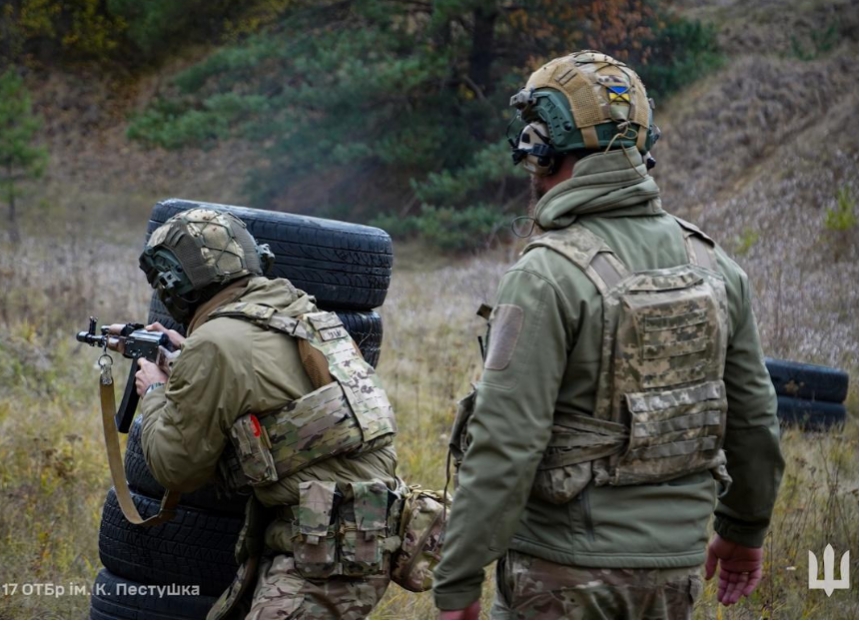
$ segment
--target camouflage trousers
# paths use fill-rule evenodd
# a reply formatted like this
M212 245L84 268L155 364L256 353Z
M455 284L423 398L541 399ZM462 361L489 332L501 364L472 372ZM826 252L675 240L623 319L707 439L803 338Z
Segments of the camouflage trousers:
M294 556L284 554L261 560L257 582L247 619L365 619L384 594L390 580L388 571L356 578L335 576L325 579L306 579L296 571Z
M604 569L562 565L513 551L509 551L497 564L497 587L496 598L490 613L491 619L691 619L695 600L699 597L703 589L702 580L697 567L670 569Z

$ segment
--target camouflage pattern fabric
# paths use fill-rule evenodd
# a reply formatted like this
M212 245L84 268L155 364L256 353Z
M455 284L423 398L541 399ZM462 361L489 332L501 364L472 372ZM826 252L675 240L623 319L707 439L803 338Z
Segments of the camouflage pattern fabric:
M617 569L595 568L561 565L510 550L497 566L497 594L489 616L494 619L692 619L693 605L703 591L702 579L696 567L669 569Z
M147 243L147 249L162 246L171 250L182 263L195 289L199 289L213 282L225 282L245 275L262 273L255 240L247 231L244 223L233 215L205 209L192 209L175 216L153 232ZM269 253L267 245L263 253Z
M359 453L371 451L392 444L396 428L393 409L374 369L364 361L336 314L328 312L308 313L299 318L278 314L269 306L237 303L223 306L211 314L209 318L226 317L242 318L265 328L274 330L305 341L323 356L334 381L288 404L282 410L259 416L267 442L263 452L271 454L279 480L287 477L312 464L346 452ZM274 482L265 478L267 457L256 455L236 443L239 433L233 433L239 462L247 475L251 486Z
M326 357L331 375L342 388L356 418L360 425L364 442L368 443L384 436L391 436L397 431L392 407L389 402L379 379L373 367L366 363L356 351L352 341L336 314L327 312L303 315L302 319L314 327L308 342Z
M233 274L241 272L245 268L243 260L243 249L232 234L232 227L236 225L236 218L209 210L195 209L183 213L169 224L155 230L147 243L151 248L165 243L169 234L174 230L172 227L182 224L189 235L196 240L204 263L211 266L217 266L224 274Z
M631 485L666 481L709 468L720 481L728 482L722 445L728 408L723 380L728 333L728 306L725 283L710 265L695 264L710 255L689 250L709 247L699 238L699 245L687 245L689 265L631 273L602 239L583 226L576 224L564 230L551 232L530 243L526 250L543 245L557 251L583 270L601 294L604 312L601 362L594 415L595 423L603 423L608 428L591 430L562 420L556 421L548 453L536 477L534 491L542 499L559 504L570 501L592 480L584 462L591 461L595 485Z
M400 549L396 551L392 559L391 578L400 586L412 592L423 592L431 589L433 584L433 572L441 557L449 501L442 493L423 490L418 486L411 486L404 505L401 521L400 535L402 542Z
M333 577L323 580L306 579L299 574L295 566L295 559L289 555L280 555L261 561L259 576L252 603L247 619L365 619L384 594L390 580L386 570L359 578Z

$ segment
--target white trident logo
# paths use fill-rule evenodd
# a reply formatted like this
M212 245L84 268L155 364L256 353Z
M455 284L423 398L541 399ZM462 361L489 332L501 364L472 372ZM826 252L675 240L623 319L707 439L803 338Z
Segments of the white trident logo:
M849 574L850 552L846 551L841 558L840 569L840 580L834 579L835 561L835 554L832 547L829 543L825 548L823 556L824 566L824 580L818 580L818 561L815 554L811 551L808 552L809 564L808 574L809 578L809 589L823 589L829 598L835 589L846 589L850 588L849 581Z

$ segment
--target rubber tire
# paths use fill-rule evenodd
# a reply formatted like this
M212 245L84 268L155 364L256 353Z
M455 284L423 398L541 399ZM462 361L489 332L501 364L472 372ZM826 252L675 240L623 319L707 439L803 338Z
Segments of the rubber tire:
M830 402L801 400L783 396L778 396L778 416L781 423L787 426L798 426L811 431L820 431L844 425L846 418L846 409L844 405Z
M110 489L105 502L99 534L99 553L103 565L114 574L145 584L162 585L166 584L199 585L201 595L218 596L230 585L237 569L233 551L244 520L238 517L205 512L187 507L179 507L173 520L153 527L136 526L127 521L121 511L114 490ZM134 503L143 518L156 514L161 501L133 492Z
M126 478L130 487L136 492L152 498L161 498L165 492L164 488L153 476L146 463L141 443L142 420L139 415L133 422L128 434L125 457L125 468ZM248 498L247 496L220 489L214 485L207 485L195 491L181 496L181 505L218 513L243 516Z
M335 310L347 330L358 345L364 358L371 366L376 367L380 357L383 334L382 320L379 314L374 311ZM159 322L166 328L177 330L181 334L185 335L185 328L174 320L162 303L154 291L150 303L148 323Z
M216 601L216 597L187 595L165 595L142 593L138 589L144 585L115 575L106 569L101 569L95 579L91 599L90 619L205 619L209 610ZM119 593L118 584L128 585L123 593ZM129 589L134 589L134 594L129 594Z
M258 243L267 243L275 256L275 262L269 276L287 278L298 288L314 296L321 307L360 310L369 310L383 305L390 282L393 259L393 248L390 236L383 230L373 227L279 212L177 199L168 199L153 206L147 231L147 239L152 232L171 217L185 210L200 207L230 212L243 220Z
M847 397L849 378L848 373L836 368L775 359L767 358L765 360L773 384L778 395L804 400L820 402L843 403Z
M383 335L382 317L374 311L335 311L346 329L358 346L366 362L373 367L377 366L380 358Z

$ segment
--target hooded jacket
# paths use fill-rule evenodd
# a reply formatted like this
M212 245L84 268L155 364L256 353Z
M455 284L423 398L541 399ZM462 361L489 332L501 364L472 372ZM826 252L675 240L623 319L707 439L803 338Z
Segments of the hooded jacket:
M555 413L589 416L593 413L602 341L602 297L587 276L571 262L549 248L537 247L526 254L502 277L495 303L522 308L522 327L512 344L508 364L486 364L477 391L475 410L467 428L472 441L463 461L441 561L435 573L434 592L437 606L444 610L462 609L480 597L483 567L500 557L508 548L557 563L590 567L623 568L694 567L704 562L709 519L715 514L714 530L729 540L751 547L762 545L784 467L779 447L775 394L765 365L751 304L748 277L719 247L716 251L718 266L726 284L729 306L729 334L724 378L728 403L727 426L724 445L733 486L716 504L716 484L709 472L694 473L665 483L615 487L590 485L568 504L554 505L530 495L533 479L548 442ZM536 205L535 220L545 230L561 229L577 222L602 238L632 271L674 267L688 262L682 231L676 220L662 209L658 186L648 174L641 155L633 148L592 155L576 163L572 178L554 187ZM492 352L493 324L489 333Z
M219 317L207 321L207 315L220 306L235 302L266 304L291 317L317 311L314 300L285 280L255 277L235 288L225 289L213 303L208 303L199 309L190 324L191 330L174 365L167 386L152 390L141 402L143 416L142 445L147 463L155 478L167 489L188 492L200 487L215 475L218 462L229 441L229 430L237 418L246 414L271 412L313 391L314 387L301 362L296 339L237 318ZM253 488L257 499L266 507L291 506L299 503L298 485L305 481L335 481L340 484L377 479L385 482L391 490L396 488L396 456L392 445L371 452L349 457L334 457L312 465L271 485ZM285 544L274 546L282 551L290 548Z

